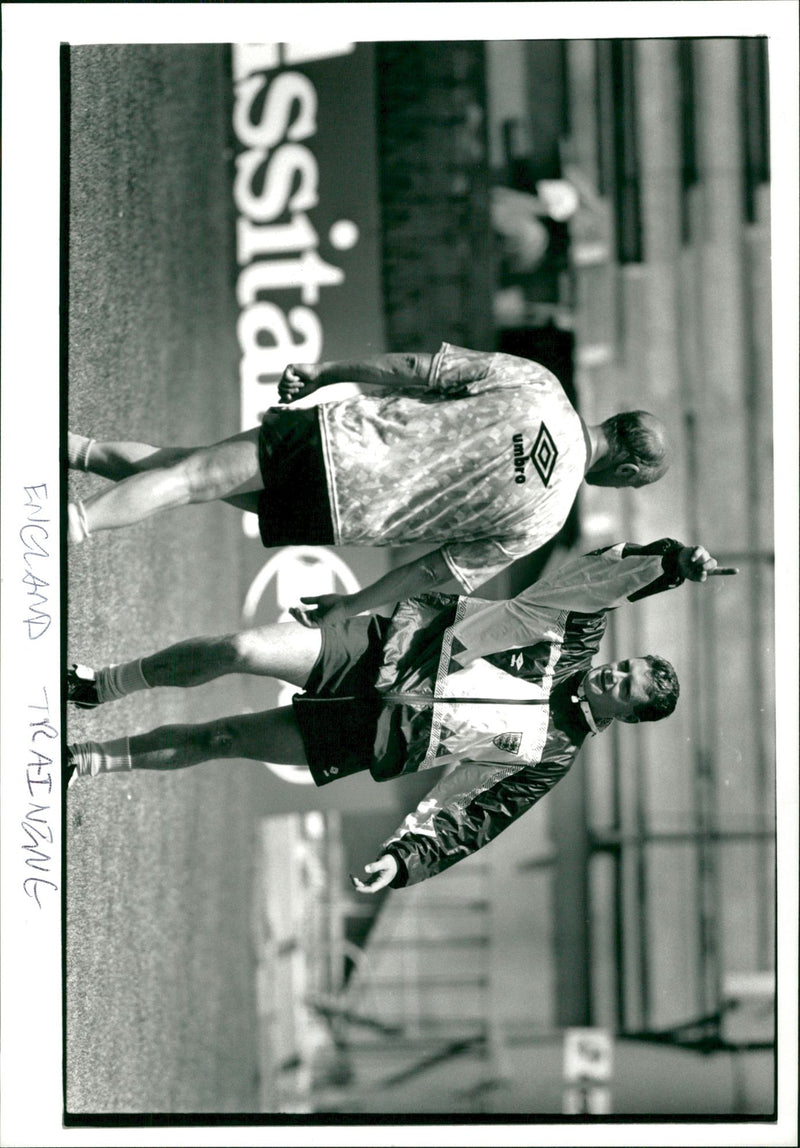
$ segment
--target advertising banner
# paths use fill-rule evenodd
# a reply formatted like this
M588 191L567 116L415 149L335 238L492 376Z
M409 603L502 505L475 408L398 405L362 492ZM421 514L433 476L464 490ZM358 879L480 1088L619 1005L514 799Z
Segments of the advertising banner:
M348 43L324 48L272 44L232 46L233 128L236 149L233 197L236 213L237 302L239 307L240 385L242 429L253 426L265 408L278 400L275 386L286 364L371 354L383 349L373 46Z
M287 363L359 358L384 351L374 57L374 45L347 43L318 46L270 43L232 45L231 63L234 160L231 195L235 214L236 290L240 420L242 430L256 425L267 408L278 403L277 384ZM305 595L352 591L375 580L389 568L388 552L379 549L294 547L265 551L260 543L255 515L242 515L242 625L247 627L289 619L288 610ZM276 807L290 809L337 805L343 793L326 793L298 780L298 770L272 764ZM254 711L289 702L296 689L255 678L245 684L246 697ZM367 777L344 782L355 805L387 805L392 796ZM348 384L322 391L325 402L348 393Z

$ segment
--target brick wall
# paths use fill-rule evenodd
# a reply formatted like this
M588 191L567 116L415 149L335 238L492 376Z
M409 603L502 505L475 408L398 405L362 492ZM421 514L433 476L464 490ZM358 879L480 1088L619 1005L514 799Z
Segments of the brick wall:
M443 339L479 349L493 348L491 298L494 274L489 215L489 177L487 148L484 44L478 43L449 43L418 42L380 44L376 50L379 112L380 190L383 231L383 272L388 350L435 350Z

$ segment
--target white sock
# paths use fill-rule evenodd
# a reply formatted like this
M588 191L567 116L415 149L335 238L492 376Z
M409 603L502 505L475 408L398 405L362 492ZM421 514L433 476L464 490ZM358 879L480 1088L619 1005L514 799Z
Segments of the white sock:
M90 452L95 440L72 432L68 432L68 459L69 467L73 469L83 470L87 470L89 457Z
M68 533L69 541L76 543L82 542L90 537L85 508L81 501L68 503Z
M75 763L77 774L81 777L95 777L104 773L130 771L132 766L128 736L103 742L89 741L70 745L70 752Z
M141 658L121 664L112 664L96 672L96 680L98 699L101 704L118 699L138 691L152 688L144 676L141 667Z

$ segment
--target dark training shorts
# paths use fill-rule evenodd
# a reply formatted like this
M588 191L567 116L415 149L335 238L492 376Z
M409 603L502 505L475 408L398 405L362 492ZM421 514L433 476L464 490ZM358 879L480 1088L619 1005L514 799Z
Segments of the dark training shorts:
M259 527L262 542L265 547L292 545L334 545L334 536L319 422L316 408L295 410L270 410L263 417L259 435L259 462L264 488L259 497L258 511Z
M381 660L388 619L374 615L351 619L343 624L321 626L322 646L303 693L293 697L294 715L303 740L307 761L315 783L320 786L345 776L369 769L372 763L375 733L380 707L380 697L373 687Z

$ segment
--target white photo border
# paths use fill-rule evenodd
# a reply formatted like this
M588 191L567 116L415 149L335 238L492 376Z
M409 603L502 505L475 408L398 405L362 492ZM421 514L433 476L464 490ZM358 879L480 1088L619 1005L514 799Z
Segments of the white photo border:
M778 862L780 909L779 1122L681 1123L678 1134L687 1144L794 1144L797 1122L798 711L797 706L797 405L798 101L797 4L789 0L609 3L492 3L404 5L402 22L396 4L4 4L3 75L2 512L2 841L2 1143L18 1145L238 1145L332 1143L369 1145L430 1142L430 1126L304 1127L300 1126L62 1127L61 895L43 884L37 890L43 907L22 890L19 825L27 807L25 768L32 746L43 752L51 737L38 720L60 730L59 460L60 45L85 43L254 42L263 40L266 21L270 40L307 40L310 25L316 39L513 39L580 38L769 35L772 126L774 399L778 804ZM675 1144L676 1125L641 1123L585 1125L524 1122L518 1124L436 1126L438 1144L529 1144L534 1137L550 1144ZM50 628L32 641L20 530L29 523L46 554L33 564L50 614ZM51 820L55 861L61 851L59 752L54 753Z

